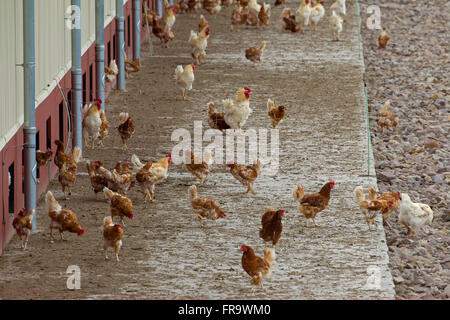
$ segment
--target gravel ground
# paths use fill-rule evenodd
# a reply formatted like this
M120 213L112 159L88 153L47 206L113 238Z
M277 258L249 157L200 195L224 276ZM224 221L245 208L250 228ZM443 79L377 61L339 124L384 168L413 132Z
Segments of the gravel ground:
M408 193L413 201L429 204L433 209L435 218L431 227L425 226L413 240L405 237L406 231L395 215L390 218L392 228L386 227L386 235L389 248L390 266L398 298L450 298L450 265L449 244L450 211L448 206L450 195L449 191L450 177L449 148L449 77L450 73L448 23L450 19L450 3L446 1L424 1L390 0L380 2L382 26L387 29L391 38L385 50L377 50L378 38L378 30L368 30L365 24L367 6L373 3L361 2L362 31L366 71L365 76L369 101L371 136L378 182L379 191L398 191ZM391 99L391 110L398 119L399 123L397 129L382 133L377 126L377 112L387 99Z

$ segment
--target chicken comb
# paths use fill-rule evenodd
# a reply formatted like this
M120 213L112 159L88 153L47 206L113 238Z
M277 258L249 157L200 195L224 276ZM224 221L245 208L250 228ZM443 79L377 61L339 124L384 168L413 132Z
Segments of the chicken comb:
M245 243L244 245L243 243L240 248L241 252L242 250L243 252L246 247Z
M249 93L251 93L251 89L247 87L243 87L245 88L243 89Z
M98 98L97 98L93 101L100 104L101 105L102 104L102 100Z

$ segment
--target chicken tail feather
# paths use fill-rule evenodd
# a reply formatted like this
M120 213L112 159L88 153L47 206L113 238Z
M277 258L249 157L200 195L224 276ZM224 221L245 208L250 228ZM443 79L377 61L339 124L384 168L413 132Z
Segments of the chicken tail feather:
M301 184L298 184L296 188L294 190L293 196L295 201L299 201L303 199L304 195L304 190Z
M142 169L145 165L145 164L141 162L137 155L133 154L131 158L131 161L134 166L138 169Z

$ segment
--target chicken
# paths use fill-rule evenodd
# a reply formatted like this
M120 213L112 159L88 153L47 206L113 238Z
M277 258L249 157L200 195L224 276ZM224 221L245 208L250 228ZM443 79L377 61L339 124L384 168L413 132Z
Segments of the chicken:
M79 147L75 147L73 151L73 155L71 156L66 154L62 152L57 151L57 155L58 155L62 165L59 171L58 179L62 187L64 193L65 199L68 199L66 192L67 187L69 197L71 194L71 188L75 181L76 180L77 164L81 157L81 151ZM62 146L58 143L62 143L58 140L57 141L58 149ZM56 162L56 155L55 157L55 164Z
M49 208L49 216L51 220L50 225L50 239L52 244L54 242L53 233L53 229L57 229L59 232L61 240L65 240L63 237L63 232L67 231L71 233L75 233L79 236L84 235L85 229L81 227L80 223L78 221L76 214L70 210L66 209L63 209L54 197L51 191L48 191L45 199L47 204Z
M243 9L239 4L235 4L233 10L231 18L231 24L230 29L233 30L233 27L236 25L239 31L241 25L246 24L248 15L248 13L246 14L243 13L244 10Z
M88 160L86 163L87 170L90 178L91 184L91 185L96 196L96 199L98 199L98 193L103 191L103 188L108 185L107 184L107 180L105 176L106 175L99 174L97 171L103 166L103 162L98 160L90 161Z
M271 9L270 5L265 4L261 4L261 8L258 14L258 22L260 27L262 28L265 26L269 26L270 21Z
M241 262L243 268L252 279L252 292L255 290L255 286L261 285L261 289L265 291L263 284L263 278L271 276L271 268L275 261L275 253L273 248L266 247L264 250L264 259L256 255L255 254L253 248L242 243L240 249L243 253L242 257Z
M119 193L113 191L106 187L104 187L103 191L105 195L110 201L110 208L111 218L114 219L114 216L119 216L121 220L121 224L125 226L124 221L124 217L131 219L133 219L132 205L132 201L128 198L119 194Z
M300 204L298 210L305 216L306 220L306 227L309 227L308 223L308 219L312 219L315 227L320 225L316 223L315 219L318 213L324 210L328 205L330 198L330 192L334 187L336 183L332 180L331 180L325 184L318 193L309 194L305 194L302 185L298 184L294 191L294 200L299 201Z
M198 27L198 32L200 32L205 29L210 27L208 22L204 16L205 15L200 15L200 19Z
M212 153L209 149L205 152L204 161L202 158L196 157L192 151L186 149L185 154L185 163L186 167L189 172L200 180L200 185L203 185L206 181L210 173L209 166L212 162Z
M287 0L276 0L274 4L275 8L276 7L280 5L285 5L286 1Z
M103 140L107 137L108 133L108 131L109 123L103 110L100 110L100 115L101 123L99 135L97 139L97 144L103 146L104 148Z
M346 0L337 0L330 6L330 10L336 12L337 16L338 15L345 20L346 14Z
M226 165L230 168L230 172L233 176L236 179L244 186L248 188L246 193L248 196L250 192L255 193L253 186L255 181L259 175L261 171L261 164L258 158L253 165L242 165L235 163Z
M151 202L158 202L154 198L154 193L155 185L165 180L168 176L168 168L170 164L171 160L171 154L168 155L160 159L157 163L153 163L152 160L148 161L146 164L142 163L136 155L132 155L131 161L135 167L139 170L136 174L136 180L143 190L145 195L143 200L147 201L147 199Z
M188 12L189 8L188 4L189 2L189 0L181 0L177 2L176 1L174 5L176 8L176 12L184 13Z
M225 130L230 129L230 126L226 123L224 118L225 114L226 113L219 113L213 102L209 102L208 105L208 123L212 129L217 129L222 131Z
M388 219L390 216L391 212L399 208L400 203L401 199L401 195L400 192L385 192L378 196L376 190L372 187L370 187L368 191L369 196L369 200L373 200L388 201L390 204L387 209L381 211L383 218L383 222L384 222L390 227L391 227L388 221Z
M116 260L119 261L119 252L122 245L123 231L120 224L114 224L111 216L106 216L103 221L103 238L104 236L103 248L105 252L105 259L109 259L107 253L107 249L112 246L115 250Z
M381 29L379 35L378 41L379 45L378 44L378 49L385 49L388 42L390 38L389 36L384 29Z
M128 77L130 73L140 72L140 58L135 59L134 61L130 61L125 53L125 69L126 77Z
M21 241L21 249L26 250L27 245L32 228L32 220L36 210L32 209L29 213L27 213L25 208L22 208L13 220L12 225L15 230Z
M257 0L249 0L248 5L249 11L253 16L258 17L258 13L259 14L261 9L261 5L257 3Z
M169 27L167 23L163 23L162 18L160 18L154 11L152 14L152 32L156 37L160 39L161 44L165 44L167 48L169 42L174 39L175 35L174 35L173 31L169 30Z
M100 116L102 100L96 98L93 103L88 106L87 104L83 109L82 132L85 146L86 144L87 146L89 138L91 141L91 149L94 150L95 148L94 142L100 135L100 128L102 124L102 121Z
M258 16L250 12L249 7L247 7L242 10L241 18L243 23L245 22L246 25L251 26L257 26L258 24Z
M362 187L357 187L354 191L355 199L359 206L363 214L368 225L370 231L372 231L371 224L377 225L377 222L375 220L377 211L379 211L384 214L391 209L394 203L393 199L389 200L377 200L375 191L375 197L373 193L374 189L370 189L368 196L368 200L366 200Z
M74 148L73 153L72 155L68 154L67 155L64 151L65 147L63 142L59 140L55 140L54 142L57 146L57 148L54 159L54 163L59 167L60 171L64 163L69 163L69 167L77 166L76 165L79 160L80 160L81 156L81 150L77 147Z
M197 11L201 9L202 5L200 0L189 0L188 2L188 6L189 10L187 10L195 13L197 13Z
M198 32L193 31L195 30L191 30L190 36L188 41L191 47L192 51L192 56L195 60L195 64L200 64L204 61L203 60L206 55L207 41L209 37L210 33L210 31L209 27L208 27Z
M271 119L271 122L274 128L282 121L285 115L286 106L282 105L277 107L276 108L273 100L269 98L267 102L268 114Z
M111 172L102 166L96 170L97 174L104 176L106 179L107 187L113 191L121 194L126 195L129 189L131 189L135 184L137 182L133 180L133 174L130 168L130 163L125 161L119 161Z
M199 198L198 195L196 185L189 186L189 199L194 212L197 216L200 223L201 227L204 227L203 219L207 219L216 220L219 218L226 218L225 212L221 209L218 206L212 198L204 198L206 197Z
M104 69L106 77L106 81L107 83L111 83L115 81L116 77L117 76L119 72L117 64L116 64L115 60L111 60L110 63L109 67L107 66L104 67Z
M296 12L295 15L295 19L296 23L300 28L300 29L303 34L306 28L309 24L311 12L312 11L311 6L310 0L301 0L301 2L300 6Z
M184 69L182 65L178 65L176 69L175 70L175 77L177 86L181 89L183 98L183 100L187 100L187 91L188 91L192 90L192 86L194 79L195 81L194 73L195 67L195 63L187 65L186 66L185 64Z
M388 99L378 113L378 125L381 129L382 133L383 132L385 127L389 131L391 127L395 127L399 124L397 120L394 116L389 110L390 104L390 99L389 101Z
M217 13L219 13L221 10L221 1L219 0L203 0L203 9L205 9L209 14L214 16L215 17Z
M170 6L169 2L166 0L164 2L165 8L161 22L163 25L167 25L167 28L170 33L172 30L172 28L176 20L175 14L176 12L176 10L174 6Z
M236 0L236 4L237 3L243 8L247 7L249 3L249 0Z
M125 112L121 112L119 115L119 122L118 131L122 141L122 150L127 150L128 148L126 143L133 135L135 130L135 126L132 120L132 118L129 114Z
M271 242L273 248L277 244L281 236L282 230L282 218L286 212L285 210L276 210L272 207L269 207L263 214L261 218L262 229L259 230L259 235L264 241L267 247L267 242Z
M407 229L408 233L406 234L415 237L415 232L421 227L426 224L431 226L433 219L433 213L432 209L428 205L421 203L416 203L412 202L408 194L402 193L401 196L401 202L399 207L400 211L399 218L399 222L403 224Z
M284 30L288 30L294 33L299 32L300 28L298 27L295 18L295 14L294 16L289 8L284 8L280 17L280 23L282 26Z
M253 47L246 49L245 53L245 57L249 60L255 63L257 62L261 62L261 58L266 45L266 41L261 41L260 47L259 48Z
M249 102L251 90L246 87L238 89L236 95L236 99L234 103L231 99L227 99L223 101L225 110L225 114L224 119L227 124L233 129L237 129L241 130L248 118L252 111L249 105Z
M339 36L343 29L343 20L341 16L337 15L335 11L332 11L332 12L329 19L329 25L331 32L333 41L339 41Z
M37 164L39 167L44 166L46 166L49 161L51 161L53 153L52 152L50 148L48 148L46 152L45 152L38 150L36 152L36 160Z
M317 24L318 24L325 14L324 3L324 1L323 0L318 3L312 4L312 7L310 17L311 24L313 28L314 31L316 31Z

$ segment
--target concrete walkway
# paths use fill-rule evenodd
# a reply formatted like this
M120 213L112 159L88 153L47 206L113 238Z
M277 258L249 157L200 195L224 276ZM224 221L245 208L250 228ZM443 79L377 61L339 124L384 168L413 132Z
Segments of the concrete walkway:
M377 185L371 160L370 176L367 176L367 139L363 81L364 64L358 48L357 13L353 2L348 1L348 15L341 42L332 42L328 26L329 5L316 33L309 31L304 35L282 31L277 22L282 8L273 9L270 27L260 31L253 28L244 28L239 32L229 32L231 9L222 10L216 19L206 15L212 27L205 64L196 68L194 90L188 93L189 102L182 102L180 93L174 84L173 73L176 65L190 63L189 30L197 28L199 15L179 14L175 26L176 40L167 48L160 48L155 39L154 56L149 57L147 46L143 47L142 70L127 81L128 93L113 93L108 99L108 116L114 127L119 112L128 111L134 116L137 128L127 155L120 150L119 138L113 128L103 150L85 153L85 157L103 159L112 167L117 160L129 160L131 154L156 159L171 151L175 144L170 138L175 129L184 128L193 133L194 121L203 121L203 130L208 129L206 104L213 100L222 108L221 100L233 96L238 87L247 86L251 88L251 105L253 112L244 128L270 128L266 108L267 98L272 97L277 105L287 104L287 117L280 127L280 172L274 176L264 175L255 181L256 194L248 199L242 195L244 188L233 178L224 165L216 165L206 186L198 188L200 196L213 196L229 216L224 220L207 222L207 231L201 229L188 201L188 186L196 182L183 166L171 166L168 181L156 187L157 204L143 206L141 192L135 189L131 193L136 218L128 223L120 263L104 262L100 247L101 232L96 230L107 210L97 214L90 227L92 234L85 240L99 243L94 252L72 252L70 262L80 266L87 298L114 297L212 299L339 299L394 298L394 288L388 265L387 245L380 218L377 230L370 233L352 196L355 186ZM257 291L251 296L250 277L241 269L241 242L251 246L262 256L263 244L258 235L261 215L269 205L287 210L282 237L277 247L277 261L270 278L265 281L266 292ZM319 214L317 220L321 227L305 228L305 221L292 198L292 189L301 182L307 193L317 192L330 178L336 181L328 208ZM268 40L262 63L256 66L244 58L245 48L258 45L261 40ZM88 178L80 172L72 201L65 202L69 208L80 202L77 196L90 185ZM39 206L43 223L38 234L32 234L32 241L48 230L45 204L41 201ZM14 268L9 260L0 265L0 280ZM87 215L98 207L108 207L89 200ZM61 190L56 180L51 186L51 190ZM61 274L55 276L62 283L66 276ZM288 2L287 7L296 8L299 4ZM54 250L48 252L48 257L57 254Z

